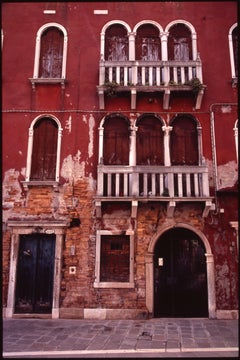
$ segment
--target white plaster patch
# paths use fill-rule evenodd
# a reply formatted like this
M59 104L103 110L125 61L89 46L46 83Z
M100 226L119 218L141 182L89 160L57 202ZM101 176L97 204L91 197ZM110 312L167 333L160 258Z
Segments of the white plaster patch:
M2 186L2 201L4 210L3 211L3 215L2 219L4 223L5 220L6 222L8 217L11 213L15 203L21 201L22 201L22 190L18 179L19 175L19 171L18 171L14 169L10 169L5 172L3 181Z
M82 115L84 116L82 118L84 123L87 123L87 119L86 115Z
M79 180L85 177L85 163L83 162L80 163L81 152L78 150L76 155L75 156L69 155L63 160L63 162L61 170L61 176L66 179L64 180L68 180L71 182Z
M97 184L95 179L93 178L92 173L90 173L88 178L89 190L93 191L97 190L96 189Z
M102 218L105 228L111 229L113 231L119 231L119 228L130 229L131 229L131 224L130 220L129 211L113 211L113 212L109 214L109 213L104 214Z
M26 173L26 167L22 168L20 174L21 172L21 175L25 177Z
M218 167L219 188L223 188L230 187L234 186L238 178L237 165L235 161L231 161L226 164L219 166Z
M66 122L65 129L68 130L69 133L71 133L72 123L72 119L71 114L68 119L67 121L66 119Z
M93 156L93 147L94 143L93 138L94 140L93 136L93 132L95 124L95 122L94 118L91 113L89 119L89 137L88 154L89 158Z
M229 105L224 105L226 106L222 106L221 109L222 113L231 113L232 107Z

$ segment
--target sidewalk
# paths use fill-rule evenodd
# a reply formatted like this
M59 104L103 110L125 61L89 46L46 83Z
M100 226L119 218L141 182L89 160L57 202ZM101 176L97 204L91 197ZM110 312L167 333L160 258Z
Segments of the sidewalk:
M114 358L135 357L196 357L238 357L238 320L212 320L199 318L189 319L158 319L154 318L149 320L87 320L59 319L55 320L49 319L3 319L3 358L74 358L107 357Z

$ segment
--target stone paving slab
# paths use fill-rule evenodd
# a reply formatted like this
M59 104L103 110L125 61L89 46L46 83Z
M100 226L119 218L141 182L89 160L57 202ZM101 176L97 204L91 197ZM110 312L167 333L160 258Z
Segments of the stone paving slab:
M196 318L192 319L161 319L137 320L99 320L39 319L21 319L3 319L3 353L4 357L16 357L20 354L27 358L29 353L34 357L38 357L38 352L45 353L45 357L49 357L46 353L54 355L53 351L72 352L73 357L75 352L80 352L81 356L90 357L97 352L100 358L105 351L106 356L109 351L113 353L116 351L115 355L128 351L134 357L140 350L141 354L146 350L150 354L159 352L164 354L173 352L176 353L182 353L197 352L206 353L206 351L226 353L228 351L237 353L238 349L238 320L220 320L200 319ZM32 352L37 352L34 356Z

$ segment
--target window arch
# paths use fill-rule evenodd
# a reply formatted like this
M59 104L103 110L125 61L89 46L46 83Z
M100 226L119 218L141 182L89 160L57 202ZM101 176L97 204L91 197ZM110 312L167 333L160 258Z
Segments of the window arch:
M137 60L150 61L159 61L161 58L161 45L159 29L154 25L150 23L145 23L143 24L137 28L136 36L135 51L135 59Z
M168 40L168 59L171 60L181 61L196 60L197 58L196 32L193 26L189 22L182 20L178 20L172 22L168 24L165 31L169 33Z
M36 118L32 123L29 130L28 151L27 159L26 176L26 181L59 181L60 150L61 144L62 129L59 120L52 116L44 115Z
M199 165L199 148L198 131L197 124L194 118L186 114L182 114L177 116L169 123L172 127L170 138L170 147L171 165Z
M101 34L100 51L102 60L113 60L119 58L124 58L126 61L129 57L129 40L128 35L130 34L131 30L127 23L119 20L113 20L104 25L102 29ZM123 54L118 52L123 48Z
M104 165L128 165L129 161L129 121L124 117L117 114L113 114L105 118L104 125L103 124L104 134L103 159Z
M110 61L124 61L128 60L129 49L128 42L128 38L127 29L121 24L113 24L107 28L105 35L105 50L104 52L105 56L105 60Z
M231 70L231 74L233 79L237 78L238 76L238 28L237 24L235 24L230 28L228 37L229 41L230 60Z
M67 44L67 33L64 27L56 23L49 23L39 28L36 39L35 55L34 70L33 78L38 79L38 78L45 79L54 79L58 78L65 79L66 75L66 66Z
M154 115L148 114L144 114L146 115L141 116L136 123L137 129L138 127L137 134L136 148L137 162L138 165L164 165L164 154L163 135L162 126L164 125L162 121Z

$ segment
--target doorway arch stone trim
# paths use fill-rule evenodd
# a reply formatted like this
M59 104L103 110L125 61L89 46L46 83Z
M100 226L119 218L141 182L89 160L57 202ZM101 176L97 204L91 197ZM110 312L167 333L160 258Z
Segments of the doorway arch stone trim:
M174 222L161 227L159 230L152 238L149 244L148 250L145 256L146 283L146 306L150 314L153 314L154 306L154 252L155 246L160 237L167 231L171 229L178 228L183 228L188 229L197 235L202 241L204 245L205 249L207 279L208 301L208 310L209 318L212 319L216 318L216 305L215 282L214 259L209 242L204 234L199 230L188 224L180 222Z
M14 314L15 293L16 285L17 272L18 254L20 238L20 235L39 233L50 233L56 235L55 251L54 268L54 283L53 292L52 315L53 320L59 318L59 308L61 273L61 264L63 243L65 231L67 224L65 221L45 221L9 221L7 224L11 231L11 244L10 259L9 282L8 289L7 306L5 314L5 318L12 318Z

